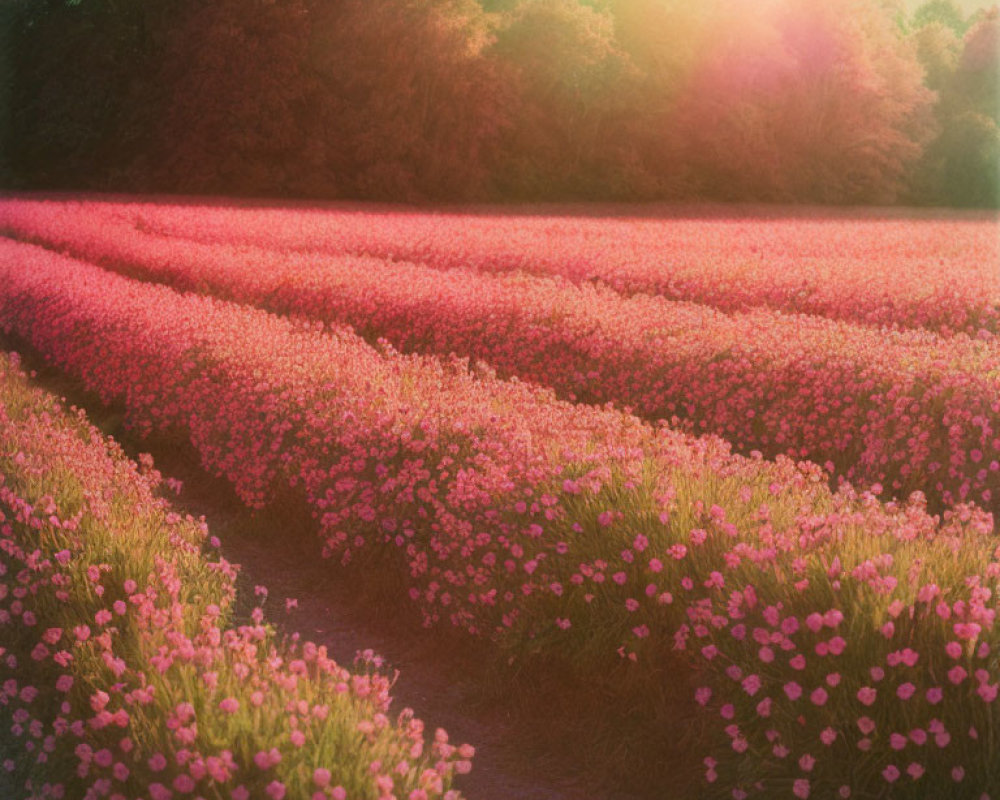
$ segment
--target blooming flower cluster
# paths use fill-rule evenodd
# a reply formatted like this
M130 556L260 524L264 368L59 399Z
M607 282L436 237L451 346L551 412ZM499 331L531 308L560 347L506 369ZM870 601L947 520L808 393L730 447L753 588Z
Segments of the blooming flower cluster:
M736 311L756 305L880 326L922 327L948 334L961 331L971 335L1000 332L1000 248L993 217L971 214L966 218L908 220L881 214L858 217L857 212L779 215L768 209L735 218L720 212L651 219L573 213L521 216L508 213L419 213L352 208L314 210L130 203L65 203L59 210L85 215L97 225L100 218L122 220L154 233L217 245L255 245L284 252L313 250L333 254L366 254L389 260L407 260L441 268L459 268L493 272L521 271L565 277L575 283L601 282L623 293L650 293ZM0 228L23 215L7 201L0 208Z
M233 566L213 553L204 522L177 514L157 492L158 472L138 467L79 414L66 413L49 395L30 387L12 355L0 359L0 717L5 728L2 784L33 798L147 798L151 800L192 797L340 800L347 798L459 798L449 787L453 773L468 770L471 747L453 747L441 730L428 745L421 722L407 709L394 721L387 716L392 679L364 666L353 672L339 666L315 643L278 638L255 608L251 624L234 627L227 621L235 594Z
M816 316L788 315L760 308L735 314L643 294L626 298L607 288L572 284L561 278L495 275L359 257L272 251L243 246L202 244L143 233L96 210L56 220L56 206L13 202L0 206L8 230L135 276L296 315L349 325L371 342L383 338L404 352L452 353L488 363L501 374L548 385L567 399L622 404L646 419L670 419L675 426L696 433L715 432L744 452L757 449L770 458L780 453L820 463L855 485L879 484L897 498L921 489L934 506L967 500L1000 510L1000 339L975 340L917 330L886 332Z
M996 618L1000 558L989 514L958 504L941 519L929 515L919 494L900 504L845 486L833 493L814 464L736 456L716 437L695 438L612 409L563 402L543 390L454 363L372 347L352 333L130 280L30 245L0 245L0 323L105 398L123 404L130 422L140 430L174 431L188 438L209 470L228 478L248 504L263 506L279 487L298 489L316 517L325 553L347 563L377 557L380 570L398 570L401 589L421 605L429 625L441 620L494 640L511 656L552 648L606 665L596 653L616 653L636 670L669 670L665 694L690 686L719 739L706 761L706 779L724 796L875 795L973 797L1000 790L995 704L1000 675Z

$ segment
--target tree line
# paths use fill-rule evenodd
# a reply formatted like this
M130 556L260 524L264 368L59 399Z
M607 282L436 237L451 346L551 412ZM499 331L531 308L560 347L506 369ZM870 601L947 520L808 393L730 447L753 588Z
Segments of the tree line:
M1000 202L1000 17L996 7L967 16L950 0L932 0L911 13L894 0L393 0L7 0L0 8L0 181L7 188L143 191L419 201L695 200L997 206Z

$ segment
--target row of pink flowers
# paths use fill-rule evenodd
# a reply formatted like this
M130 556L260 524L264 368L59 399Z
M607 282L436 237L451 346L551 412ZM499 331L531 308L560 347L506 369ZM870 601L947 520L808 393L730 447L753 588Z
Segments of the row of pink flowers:
M0 360L0 715L5 728L0 784L34 798L146 798L154 800L189 797L338 800L348 798L459 798L448 786L454 773L468 770L471 747L450 745L440 730L428 747L421 722L407 709L396 721L388 718L390 679L364 666L353 673L337 665L320 646L294 638L279 641L257 608L251 624L233 628L227 621L235 594L235 569L217 554L204 522L176 514L157 492L158 473L136 465L79 414L66 413L50 396L29 386L14 357L2 356Z
M790 316L763 309L729 315L708 307L641 295L625 298L606 288L576 286L559 279L488 275L366 258L280 252L227 245L207 245L150 235L91 211L75 217L49 205L8 203L0 212L17 233L135 276L297 315L350 325L371 342L383 337L399 350L459 355L487 362L501 374L545 384L569 399L620 404L649 419L670 419L676 427L697 433L716 432L744 453L757 448L770 457L781 453L823 464L842 478L866 486L878 483L896 497L923 490L933 504L969 501L1000 509L1000 343L914 331L888 333L812 316Z
M999 678L995 591L1000 567L990 516L959 505L942 522L926 513L919 495L903 506L844 488L832 494L816 466L733 456L721 439L690 437L619 412L558 401L545 391L425 357L375 350L346 329L317 330L317 325L132 281L32 246L0 245L0 322L104 398L124 404L131 425L186 436L210 470L229 479L248 503L261 506L282 486L301 490L317 519L326 554L348 563L378 553L378 569L399 571L401 586L422 607L428 625L444 619L475 634L490 634L512 659L553 648L586 668L607 669L609 656L650 674L666 674L663 696L675 696L686 680L710 716L719 744L706 759L709 792L810 795L892 792L894 797L977 797L1000 787L995 707Z
M767 209L739 209L737 217L718 210L663 218L622 218L610 207L607 216L552 212L529 215L454 212L422 213L349 207L327 209L243 208L134 203L59 204L67 214L83 214L90 220L113 218L154 233L217 245L255 245L284 252L312 250L332 254L365 254L387 259L419 262L440 268L469 268L491 272L521 271L565 277L575 283L598 281L624 293L648 293L715 306L731 312L758 305L880 326L925 327L945 333L992 334L1000 333L1000 245L992 216L970 213L964 218L910 218L889 212L863 215L825 210L820 217L799 210L785 217Z

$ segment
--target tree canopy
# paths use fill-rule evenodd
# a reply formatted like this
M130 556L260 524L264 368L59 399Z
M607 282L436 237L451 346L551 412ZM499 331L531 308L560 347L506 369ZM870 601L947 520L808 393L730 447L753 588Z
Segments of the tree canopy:
M930 0L908 14L896 0L700 0L216 0L178 0L168 6L140 0L11 0L0 9L4 65L1 178L7 187L200 192L404 200L739 199L791 202L997 205L1000 75L997 9L969 14L952 0Z

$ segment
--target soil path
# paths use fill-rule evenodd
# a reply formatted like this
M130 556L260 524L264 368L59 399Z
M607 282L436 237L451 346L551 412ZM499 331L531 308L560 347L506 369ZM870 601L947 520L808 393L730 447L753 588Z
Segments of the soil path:
M255 518L237 502L228 484L202 471L192 451L169 443L137 440L121 428L121 412L110 411L21 344L0 335L0 347L21 353L25 368L38 371L34 382L86 411L90 420L115 438L132 458L149 451L162 475L180 480L184 484L174 501L180 510L205 518L212 533L220 537L223 557L239 566L237 616L247 615L255 603L254 586L262 585L268 588L267 618L281 630L325 646L335 661L349 667L360 650L371 649L384 658L389 669L400 672L392 691L394 713L411 707L430 732L444 727L453 743L467 742L477 747L471 774L456 777L455 786L469 800L652 800L653 794L636 794L607 785L608 764L596 763L573 746L585 717L563 711L572 701L571 690L561 689L558 675L545 676L545 685L515 685L498 677L489 652L477 652L475 642L422 629L414 615L398 605L365 599L356 577L346 576L339 566L319 557L319 546L307 520L295 516ZM295 599L297 606L286 610L286 599Z
M332 563L317 557L318 542L310 539L310 533L292 529L247 533L234 530L242 517L218 503L216 481L162 454L157 468L185 482L177 503L191 513L205 516L211 530L220 533L223 556L241 567L238 585L243 602L252 601L256 584L266 585L269 593L265 606L269 619L281 628L326 646L331 656L341 664L350 665L359 651L371 648L399 673L392 691L394 713L412 707L431 733L437 726L445 729L453 743L468 742L476 747L473 772L456 779L455 785L471 800L592 800L603 797L627 800L633 795L592 787L573 765L532 745L523 735L525 722L495 703L483 704L480 687L490 681L489 669L477 664L469 648L450 647L438 637L415 627L416 621L393 608L366 603ZM286 611L289 597L298 605Z

